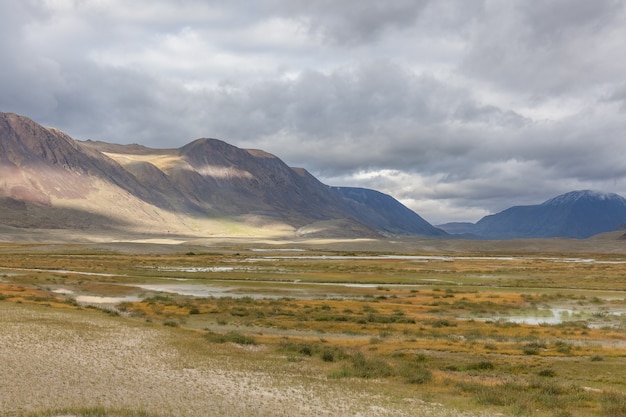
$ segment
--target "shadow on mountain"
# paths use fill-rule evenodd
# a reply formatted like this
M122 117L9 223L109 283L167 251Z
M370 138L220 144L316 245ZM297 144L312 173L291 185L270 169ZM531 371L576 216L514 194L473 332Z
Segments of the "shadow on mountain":
M4 197L6 198L0 198L0 211L2 215L0 219L0 224L7 226L19 228L64 229L87 230L111 230L122 229L130 224L115 218L73 208L56 207L25 203L26 202Z
M337 193L349 201L354 211L356 217L364 223L384 233L399 235L410 235L447 236L446 232L433 226L413 211L408 208L392 197L383 193L374 190L354 187L331 187L331 190Z
M260 150L242 149L216 139L198 139L178 149L152 149L137 145L119 145L88 141L77 141L57 129L44 127L25 117L8 113L0 113L0 195L5 197L0 223L22 227L85 229L111 229L124 227L135 232L143 227L148 231L175 232L188 231L206 234L260 232L292 234L357 236L410 235L443 236L444 232L435 228L391 197L374 191L361 189L340 189L327 186L305 170L290 167L276 156Z

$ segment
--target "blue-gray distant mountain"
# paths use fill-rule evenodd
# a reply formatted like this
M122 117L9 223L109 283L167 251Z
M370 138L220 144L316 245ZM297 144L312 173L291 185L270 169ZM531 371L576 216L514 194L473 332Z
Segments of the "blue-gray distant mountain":
M413 211L389 195L374 190L354 187L331 187L331 189L347 199L351 200L356 212L359 212L361 217L369 224L380 230L390 234L409 235L445 236L447 233L433 226Z
M545 238L558 237L583 239L601 233L617 230L626 222L626 199L614 193L605 193L587 190L570 192L553 198L539 205L515 206L493 215L486 216L475 224L463 224L463 228L457 228L457 232L462 229L466 233L489 239L538 238ZM444 230L453 231L445 225L441 225Z
M177 149L153 149L138 145L121 145L89 141L77 141L57 129L44 127L25 117L8 113L0 113L0 225L31 228L104 230L145 234L172 234L198 236L252 236L379 237L390 234L417 234L439 236L442 232L423 222L415 213L408 213L395 206L391 197L355 200L322 183L304 169L290 167L277 157L261 150L241 149L219 140L202 138Z
M476 227L476 223L466 222L451 222L435 226L442 230L443 230L449 234L458 236L471 238L475 237L474 235L474 231Z

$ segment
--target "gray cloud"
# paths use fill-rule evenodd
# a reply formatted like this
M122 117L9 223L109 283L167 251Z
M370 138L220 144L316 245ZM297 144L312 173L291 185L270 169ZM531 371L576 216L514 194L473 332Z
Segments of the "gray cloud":
M328 184L373 187L399 198L430 221L471 220L514 204L532 204L573 189L590 188L626 194L625 89L622 75L626 72L626 13L623 0L552 0L538 3L519 0L508 2L451 0L429 1L244 1L154 0L91 2L29 0L21 2L0 0L0 110L22 113L42 123L59 127L78 139L93 139L174 148L199 137L216 137L242 147L260 148L274 153L292 165L304 166Z
M553 0L541 3L521 1L502 3L494 2L481 18L481 23L473 33L469 54L465 57L462 68L473 76L518 92L542 97L552 95L566 95L573 92L584 94L587 88L604 85L607 81L614 80L626 69L626 45L621 41L626 35L625 2L618 0L602 0L597 2Z
M382 2L375 0L347 1L338 2L330 0L323 0L314 2L303 0L288 0L279 2L280 6L277 10L285 12L297 18L314 34L321 35L324 41L334 43L351 45L374 41L386 31L400 30L412 26L430 0L398 0L391 2Z

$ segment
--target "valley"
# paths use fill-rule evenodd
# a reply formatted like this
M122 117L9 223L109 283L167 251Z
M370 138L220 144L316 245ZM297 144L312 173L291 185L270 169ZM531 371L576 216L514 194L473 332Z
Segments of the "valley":
M0 371L4 385L0 400L0 416L197 416L218 415L519 416L622 416L626 410L624 369L626 354L626 259L618 241L567 241L552 245L552 250L536 250L545 242L509 242L503 245L467 241L427 240L278 241L225 239L168 243L0 243L0 304L2 325L1 352L11 362Z
M458 416L617 417L626 415L626 381L621 371L626 363L626 251L623 246L626 200L619 195L586 190L569 192L534 206L515 206L472 223L456 223L435 227L393 197L371 189L325 185L304 169L290 167L277 157L261 150L239 148L217 139L199 138L180 148L168 149L75 140L62 132L13 113L0 113L0 358L0 417L413 416Z

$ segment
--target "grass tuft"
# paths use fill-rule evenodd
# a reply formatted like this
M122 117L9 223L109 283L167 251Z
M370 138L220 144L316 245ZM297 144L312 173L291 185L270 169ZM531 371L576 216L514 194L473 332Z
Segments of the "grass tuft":
M604 394L602 398L602 417L621 417L626 416L626 395L621 393L613 392Z
M73 408L69 408L52 410L48 410L32 412L16 415L20 417L57 417L62 416L67 417L71 416L72 417L165 417L162 415L148 412L143 410L129 409L111 409L100 406L93 406L95 407Z
M237 332L232 331L224 334L222 334L211 332L207 332L205 337L209 342L214 343L233 343L243 345L255 345L256 343L255 339L251 337Z
M367 379L384 378L394 375L394 371L390 364L380 358L369 358L359 352L358 352L351 356L349 365L344 366L341 370L333 373L329 376L335 378L354 377Z

